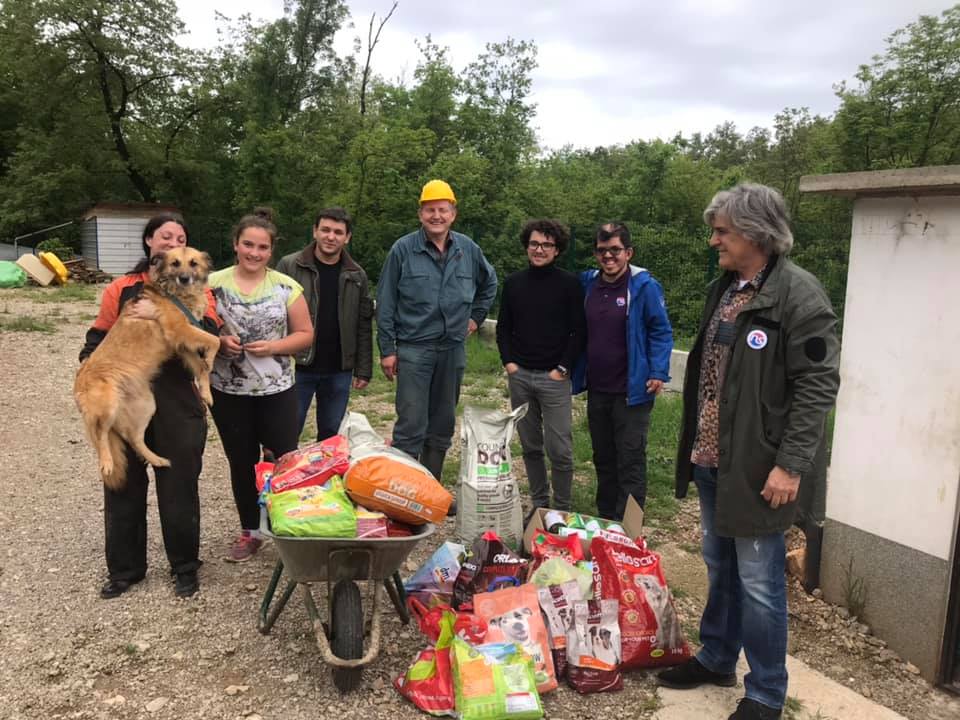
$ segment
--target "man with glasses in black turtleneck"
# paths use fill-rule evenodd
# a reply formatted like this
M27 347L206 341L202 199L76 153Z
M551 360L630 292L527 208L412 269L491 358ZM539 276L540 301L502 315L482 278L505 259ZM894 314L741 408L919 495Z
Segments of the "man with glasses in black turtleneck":
M576 275L556 267L556 259L567 249L570 231L556 220L541 219L528 222L522 230L521 241L527 251L528 267L509 276L504 283L497 326L497 341L502 362L507 373L512 408L528 402L528 411L517 425L533 506L570 510L572 501L573 462L570 372L585 344L585 322L583 292ZM551 464L551 480L548 485L544 453Z

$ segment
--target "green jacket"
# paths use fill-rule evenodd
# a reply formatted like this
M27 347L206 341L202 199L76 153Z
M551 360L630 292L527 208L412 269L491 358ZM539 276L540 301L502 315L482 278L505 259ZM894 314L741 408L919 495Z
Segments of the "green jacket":
M732 346L720 398L718 487L715 525L718 536L747 537L785 531L795 521L798 511L815 520L823 520L827 456L826 417L834 404L839 385L839 341L836 331L837 319L825 291L815 277L785 258L771 258L773 264L757 296L742 309L736 320L736 338ZM727 273L710 284L696 342L688 358L683 391L683 416L676 469L676 495L683 498L692 479L691 453L696 434L699 384L705 331L724 292L735 279L734 273ZM798 501L773 510L760 494L768 475L775 465L802 475Z
M342 253L342 269L339 276L338 313L343 371L351 370L355 377L367 380L372 379L372 319L374 310L366 273L344 249ZM315 243L311 243L300 252L284 256L277 264L277 270L293 278L302 285L312 322L316 324L317 306L319 293L314 251ZM314 360L315 344L311 345L296 356L297 365L308 365Z

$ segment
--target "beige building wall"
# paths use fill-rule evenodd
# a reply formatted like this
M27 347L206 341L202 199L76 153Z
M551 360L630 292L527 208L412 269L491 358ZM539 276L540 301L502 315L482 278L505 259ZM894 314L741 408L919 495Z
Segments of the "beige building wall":
M865 197L855 203L842 343L841 372L827 505L829 518L945 561L952 557L960 477L960 197L927 197Z

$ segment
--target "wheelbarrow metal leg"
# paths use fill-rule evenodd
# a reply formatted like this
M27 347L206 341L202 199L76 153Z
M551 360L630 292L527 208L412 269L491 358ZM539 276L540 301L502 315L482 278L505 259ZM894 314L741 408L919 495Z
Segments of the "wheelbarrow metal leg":
M383 581L384 586L400 618L402 624L407 625L410 620L409 612L405 604L405 595L402 584L398 582L400 580L397 573L394 576Z
M289 581L275 606L270 611L270 606L283 571L283 561L278 561L261 603L257 625L258 631L262 634L268 634L293 593L297 584L294 580Z

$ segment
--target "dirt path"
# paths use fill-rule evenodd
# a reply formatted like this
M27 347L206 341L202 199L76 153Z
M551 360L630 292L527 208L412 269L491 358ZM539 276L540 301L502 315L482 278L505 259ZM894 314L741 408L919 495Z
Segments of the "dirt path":
M5 382L0 397L0 494L0 705L3 717L19 718L313 718L330 714L345 718L425 718L391 688L391 681L404 670L423 643L415 629L401 625L392 610L386 612L381 656L365 673L361 689L341 699L319 657L303 605L294 597L269 637L256 632L257 609L277 557L269 545L253 562L237 566L221 560L237 526L223 452L211 423L202 479L201 593L189 600L175 599L151 497L147 579L118 600L101 601L96 592L104 580L102 498L93 453L86 444L71 394L77 354L97 304L35 302L55 291L0 291L0 327L26 317L55 324L53 333L0 329L0 352ZM814 667L912 718L959 717L960 713L896 659L882 656L882 647L826 605L794 591L791 612L791 650ZM705 586L699 554L696 505L685 503L672 533L654 533L688 629L695 628ZM549 718L630 718L650 716L658 704L652 680L646 673L630 673L623 693L583 698L564 688L543 698ZM384 396L359 397L354 406L385 428L392 409ZM435 541L412 557L415 564L450 533L449 521Z

